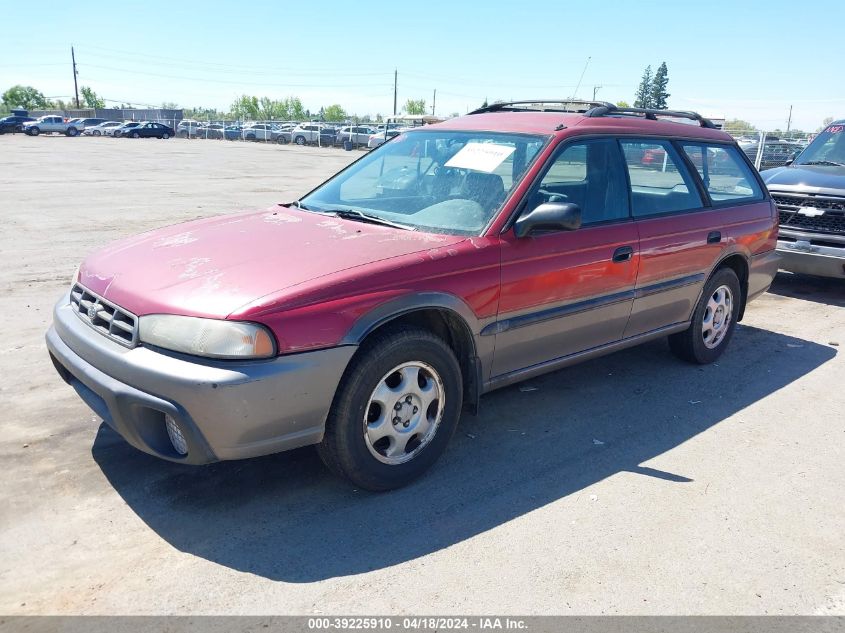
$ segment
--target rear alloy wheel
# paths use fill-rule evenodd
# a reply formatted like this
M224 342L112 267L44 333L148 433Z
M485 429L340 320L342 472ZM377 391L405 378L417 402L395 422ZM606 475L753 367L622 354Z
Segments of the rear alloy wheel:
M686 331L669 336L670 349L681 359L698 364L706 364L714 362L723 353L734 333L741 300L741 290L737 274L730 268L720 268L707 283L693 313L691 325Z
M288 144L289 141L288 141L284 135L279 135L275 141L279 144Z
M348 367L340 384L327 420L325 437L317 449L325 464L335 473L348 479L356 486L376 491L398 488L418 477L438 459L457 427L462 405L462 376L456 357L447 343L427 330L415 328L387 329L364 343Z
M307 143L305 137L300 135L295 138L295 143L298 145L303 146Z
M78 135L78 131L75 127L71 127L67 129L66 134L66 135L70 137L74 137Z
M130 136L135 139L140 138L138 132L132 132Z
M169 139L170 137L169 133L166 132L162 134L160 138L165 139Z

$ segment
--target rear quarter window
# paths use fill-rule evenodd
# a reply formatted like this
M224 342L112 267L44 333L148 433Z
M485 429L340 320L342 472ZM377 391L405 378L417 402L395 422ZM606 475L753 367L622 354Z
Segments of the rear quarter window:
M698 143L682 145L684 151L698 172L700 177L714 204L763 200L764 195L761 188L748 165L740 156L737 147L722 145Z

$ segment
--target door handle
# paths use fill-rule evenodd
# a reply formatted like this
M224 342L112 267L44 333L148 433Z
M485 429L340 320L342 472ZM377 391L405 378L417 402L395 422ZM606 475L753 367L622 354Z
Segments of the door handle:
M721 241L721 233L718 231L711 231L707 237L707 244L718 243Z
M612 261L615 263L619 263L628 261L632 258L633 252L633 248L630 246L624 246L616 249L613 254Z

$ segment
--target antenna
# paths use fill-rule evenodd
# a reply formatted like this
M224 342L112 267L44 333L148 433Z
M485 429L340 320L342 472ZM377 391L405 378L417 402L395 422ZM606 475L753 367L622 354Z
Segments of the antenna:
M591 60L591 56L588 56L584 67L575 89L571 97L571 100L575 98L582 82L584 75Z

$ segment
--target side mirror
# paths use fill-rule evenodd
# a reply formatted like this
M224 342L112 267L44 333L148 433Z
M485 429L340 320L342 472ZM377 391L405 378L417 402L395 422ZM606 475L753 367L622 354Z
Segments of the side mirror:
M800 153L800 150L795 150L789 157L786 161L785 160L784 166L790 166L794 161Z
M546 230L553 231L558 230L571 231L580 228L582 220L580 207L576 204L565 202L551 202L541 204L532 210L520 216L513 225L516 238L522 238L537 230Z

